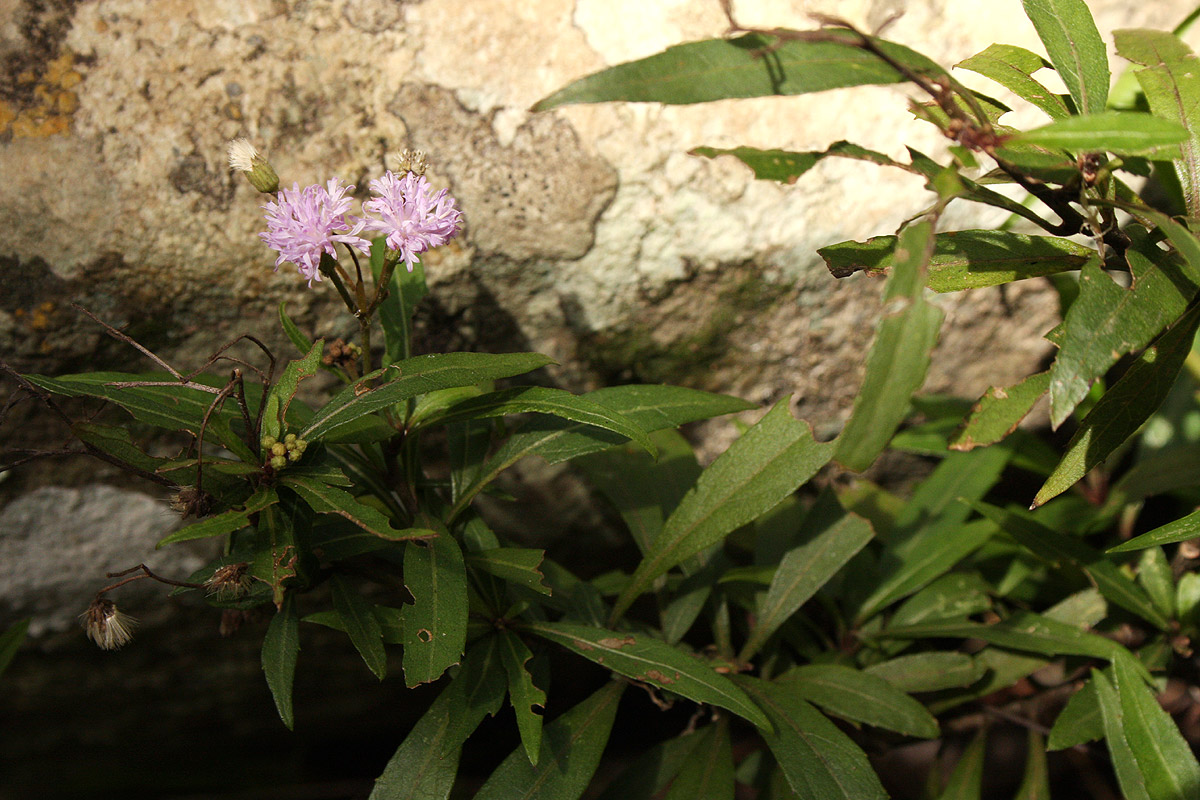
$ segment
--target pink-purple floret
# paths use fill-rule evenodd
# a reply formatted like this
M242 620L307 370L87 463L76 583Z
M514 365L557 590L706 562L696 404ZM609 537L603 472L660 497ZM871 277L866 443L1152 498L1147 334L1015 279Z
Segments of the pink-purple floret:
M389 170L383 177L370 182L371 191L377 196L363 203L363 212L380 217L346 217L353 200L347 195L355 186L342 186L339 179L333 178L325 186L315 185L279 190L277 201L263 205L268 229L258 235L271 248L279 252L275 268L286 262L295 264L308 283L321 280L319 266L322 252L337 260L334 244L339 242L364 254L369 255L370 242L359 234L367 231L384 234L388 250L399 251L410 272L422 253L445 243L461 230L462 215L446 188L434 194L425 177L407 171L401 179Z

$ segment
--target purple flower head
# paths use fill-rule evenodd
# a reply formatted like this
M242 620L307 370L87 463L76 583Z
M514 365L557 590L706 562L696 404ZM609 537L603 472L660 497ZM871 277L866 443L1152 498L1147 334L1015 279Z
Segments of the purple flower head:
M275 266L276 271L285 261L294 264L310 286L314 280L320 281L319 264L323 252L337 260L334 242L340 242L369 256L370 242L358 235L363 230L363 221L358 221L351 227L345 219L353 200L346 196L355 186L342 186L339 178L331 178L326 186L310 185L301 190L297 182L292 188L279 190L278 200L264 205L268 229L258 235L268 246L279 253Z
M370 190L378 196L363 203L363 212L377 214L381 219L363 218L359 221L369 231L376 231L386 234L387 249L399 251L410 273L422 252L444 244L458 233L461 227L462 214L445 188L434 194L425 178L409 171L401 179L389 170L383 177L369 182Z

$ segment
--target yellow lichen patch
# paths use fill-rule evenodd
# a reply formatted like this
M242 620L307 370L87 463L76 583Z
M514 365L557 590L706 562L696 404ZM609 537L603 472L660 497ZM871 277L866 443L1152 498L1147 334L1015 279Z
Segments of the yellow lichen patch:
M69 131L71 116L79 106L78 96L71 90L83 80L82 74L74 69L75 61L74 54L68 52L46 63L40 79L32 70L27 70L16 77L19 84L34 84L32 92L33 102L25 107L15 107L9 102L0 102L0 134L9 133L15 138L35 138L64 134Z

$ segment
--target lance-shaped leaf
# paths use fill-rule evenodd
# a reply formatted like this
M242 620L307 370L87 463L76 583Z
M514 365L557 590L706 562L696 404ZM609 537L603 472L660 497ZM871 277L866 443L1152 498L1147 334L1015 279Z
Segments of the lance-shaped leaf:
M1090 681L1073 694L1057 717L1049 735L1046 748L1051 751L1059 750L1097 740L1105 735L1104 725L1096 689Z
M148 472L154 472L168 460L150 456L134 443L128 428L85 422L77 422L72 427L72 432L82 441L120 459L126 463Z
M316 374L320 369L324 340L317 340L309 349L303 358L289 362L279 380L273 385L268 393L262 424L262 435L281 439L288 408L301 381Z
M244 504L242 508L229 510L186 526L161 539L155 546L159 548L176 542L218 536L237 531L250 525L249 517L278 502L279 498L275 490L264 487L255 492Z
M501 416L520 413L542 413L609 431L637 442L653 455L656 451L646 432L625 416L609 409L583 396L578 396L564 390L544 387L516 387L465 399L451 405L424 420L424 425Z
M2 675L13 659L17 651L24 640L31 619L26 618L13 623L0 634L0 675Z
M724 148L699 147L689 151L690 155L714 158L724 155L735 157L753 170L755 178L759 180L770 180L792 185L804 174L825 158L838 157L866 161L880 165L912 170L911 166L894 160L883 154L846 141L838 141L823 151L798 152L779 150L765 150L748 147Z
M865 672L883 679L900 691L909 693L928 692L968 686L976 682L986 672L986 666L965 653L931 651L901 656L866 668Z
M1013 432L1035 404L1049 389L1050 375L1048 371L1029 376L1010 388L990 387L975 405L963 426L949 441L949 449L965 451L997 442Z
M1064 239L990 230L964 230L936 235L925 285L936 292L948 292L990 286L1082 268L1085 264L1099 261L1096 252L1090 248ZM888 271L893 267L897 240L896 236L880 236L861 242L845 242L818 249L833 277L844 278L858 271Z
M1044 525L1024 513L977 501L971 505L994 522L1018 542L1039 556L1052 562L1072 562L1085 572L1105 598L1111 602L1139 616L1165 632L1169 626L1169 621L1154 605L1140 587L1102 554L1072 536L1066 535Z
M447 518L453 520L468 506L474 497L503 471L526 456L537 455L553 464L623 444L627 438L608 431L558 418L535 418L520 431L510 437L483 466L474 482L463 490ZM601 389L584 395L589 399L625 416L644 431L649 432L676 427L685 423L750 409L756 406L741 399L675 386L627 385Z
M393 541L430 538L431 530L414 528L400 530L393 527L388 517L374 507L360 502L349 492L310 477L284 473L279 482L292 490L317 513L337 515L346 519L373 535Z
M805 699L837 717L894 731L919 738L936 738L939 734L937 722L924 706L880 677L844 666L832 664L808 664L791 670L779 679L780 684L794 689Z
M1105 151L1127 155L1141 155L1150 156L1177 153L1179 144L1188 139L1188 132L1179 124L1153 115L1135 112L1109 111L1059 120L1044 126L1013 135L1006 140L1007 144L1021 143L1078 153L1082 152Z
M414 603L403 608L404 644L403 665L407 686L411 687L436 680L452 665L458 663L463 653L466 635L468 610L467 580L462 553L457 543L439 523L428 521L437 527L438 536L424 543L410 542L404 549L404 584L414 598Z
M368 667L381 680L386 676L386 655L383 644L383 634L371 605L340 575L335 575L331 578L332 598L335 611L341 619L345 631Z
M481 570L502 579L524 587L538 593L547 595L551 594L551 590L544 582L544 576L540 569L545 556L545 550L529 548L513 548L501 547L466 554L466 563L469 567Z
M763 730L769 730L770 724L757 706L748 699L743 691L704 662L646 634L632 634L564 622L529 622L521 624L523 630L559 644L604 667L634 680L645 682L696 701L722 707L748 720Z
M710 465L668 519L627 586L616 601L611 619L617 620L635 599L658 577L683 561L718 543L728 534L774 507L827 463L833 448L832 444L814 442L809 425L792 417L786 397Z
M279 714L284 724L289 730L293 728L294 723L292 693L295 669L299 651L299 618L294 594L289 593L284 598L282 605L272 619L263 641L261 660L265 676Z
M981 727L956 764L948 780L947 786L937 800L981 800L981 795L986 748L986 727Z
M403 632L402 613L401 609L384 606L375 605L368 607L375 620L385 644L403 644ZM325 627L347 633L348 627L344 618L335 609L311 613L302 618L302 622L321 625Z
M653 800L661 794L680 771L701 739L693 732L686 732L675 738L661 742L646 750L624 769L622 773L606 787L597 800Z
M1124 552L1190 540L1200 537L1200 511L1196 511L1111 548L1106 552L1115 553Z
M1200 764L1169 714L1162 708L1154 692L1144 679L1142 665L1130 652L1124 651L1119 653L1113 664L1114 684L1120 699L1126 738L1144 779L1148 794L1153 798L1187 798L1200 796Z
M216 393L176 384L173 377L164 373L141 373L93 372L84 374L59 376L55 378L36 375L23 376L31 383L48 391L66 396L86 396L106 399L123 408L139 421L152 426L173 430L184 430L195 435L199 433L203 419L216 398ZM225 385L226 381L202 375L193 377L192 382L217 388ZM231 401L212 414L233 418L235 404ZM119 385L160 380L164 385L142 386Z
M507 674L510 699L516 717L521 740L530 764L536 767L539 759L542 734L542 714L545 708L546 694L534 684L526 665L532 657L531 651L515 633L505 630L497 634L502 661Z
M1151 258L1143 254L1151 247L1142 236L1133 233L1133 238L1142 245L1129 250L1127 256L1135 280L1128 289L1120 287L1096 264L1088 264L1081 272L1078 297L1067 312L1059 341L1060 350L1051 371L1050 388L1051 422L1056 427L1061 425L1087 393L1092 383L1112 366L1120 356L1145 346L1170 323L1181 315L1196 291L1195 282L1187 279L1161 252Z
M800 543L784 556L775 572L766 595L758 605L755 624L739 656L740 661L749 662L770 636L871 540L874 534L870 523L856 515L844 512L835 519L821 521L827 523L818 528L803 531Z
M1136 432L1162 403L1183 366L1200 323L1200 305L1189 311L1151 347L1144 351L1135 363L1101 399L1084 420L1068 444L1066 452L1059 464L1035 497L1033 507L1042 505L1074 484Z
M1106 108L1110 79L1106 47L1084 0L1023 0L1023 6L1045 47L1050 59L1074 100L1079 113L1090 114L1101 112Z
M476 800L574 800L583 794L598 766L610 733L624 684L616 681L607 684L591 696L545 727L537 767L532 766L525 753L518 749L508 756L493 773L475 796Z
M379 308L379 317L385 340L385 354L383 364L387 365L404 359L411 350L412 319L416 306L428 293L423 264L418 261L410 271L403 267L394 269L389 290ZM380 238L372 242L370 261L371 269L376 281L380 280L385 256L387 251L385 238Z
M500 659L498 637L489 636L472 647L465 656L462 667L451 683L438 697L409 733L376 781L370 800L447 800L455 782L462 745L486 715L494 715L502 705L506 685L504 669Z
M310 441L318 439L367 415L389 407L401 401L441 389L470 385L529 372L553 362L549 357L534 353L496 354L462 352L419 356L397 362L353 384L340 392L318 411L300 437ZM386 380L382 385L372 388L369 383L373 380Z
M1125 728L1121 700L1114 686L1104 671L1092 669L1092 684L1098 697L1104 729L1104 735L1122 794L1126 800L1160 800L1149 795L1136 758L1130 746Z
M851 415L836 443L834 459L849 469L859 471L867 468L876 459L907 414L908 401L923 382L943 316L941 310L927 303L923 295L926 267L933 251L934 241L932 223L921 221L906 228L896 245L893 269L884 291L884 310L866 364L866 373Z
M787 686L744 676L735 676L734 680L764 709L774 726L773 733L763 735L793 790L802 798L820 798L824 800L883 800L888 797L862 749L822 714Z
M949 620L937 621L901 627L890 627L882 634L887 637L912 638L978 638L998 646L1050 656L1079 655L1112 660L1123 648L1118 643L1083 630L1072 624L1029 612L1020 611L1013 614L1007 619L990 625Z
M729 734L729 718L721 717L714 723L694 734L699 740L688 755L665 797L664 800L695 800L699 798L709 798L713 800L733 800L735 787L734 767Z
M986 50L959 63L955 67L973 71L995 81L1044 112L1053 119L1063 119L1070 116L1070 110L1061 96L1050 91L1032 75L1050 63L1035 53L1017 46L996 43L989 46Z
M566 104L622 101L688 104L724 99L811 93L852 86L903 82L904 77L886 62L860 46L861 38L853 32L827 29L809 32L786 31L786 39L750 33L733 39L704 40L673 46L661 53L640 60L620 64L576 81L535 104L533 111L543 111ZM912 69L942 76L946 72L928 59L900 45L878 39L870 39L873 45Z
M1143 67L1133 71L1154 115L1182 124L1189 132L1189 137L1182 145L1180 157L1175 160L1174 165L1189 215L1200 214L1200 72L1196 68L1196 54L1177 36L1165 31L1143 30L1118 30L1113 35L1120 56Z

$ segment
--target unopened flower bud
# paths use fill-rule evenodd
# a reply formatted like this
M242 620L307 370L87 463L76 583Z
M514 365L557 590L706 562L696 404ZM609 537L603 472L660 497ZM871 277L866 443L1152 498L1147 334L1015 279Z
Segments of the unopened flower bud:
M288 433L284 440L285 444L289 444L293 443L297 441L297 434L293 433Z
M274 456L282 456L286 455L287 449L286 445L277 441L270 449L271 454Z
M282 469L287 466L287 458L282 455L275 455L270 460L270 466L277 470Z
M287 457L289 461L296 462L301 458L303 454L302 450L298 449L294 449L289 451Z
M114 602L98 596L81 617L87 636L101 648L105 650L115 650L128 643L132 638L132 630L137 621L119 611Z
M276 437L268 435L262 437L260 444L264 450L268 450L272 448L277 441Z
M259 191L263 193L276 193L279 188L279 178L272 166L247 139L242 138L231 141L228 146L228 160L231 168L243 172L251 184Z

